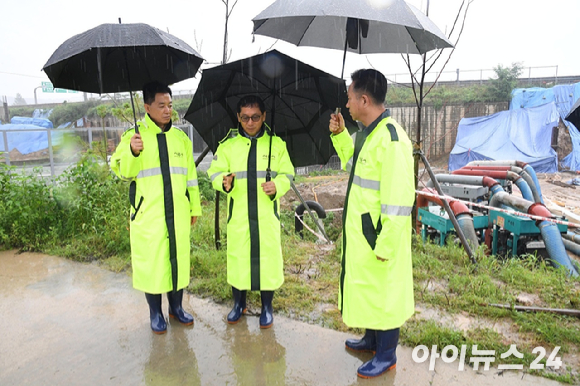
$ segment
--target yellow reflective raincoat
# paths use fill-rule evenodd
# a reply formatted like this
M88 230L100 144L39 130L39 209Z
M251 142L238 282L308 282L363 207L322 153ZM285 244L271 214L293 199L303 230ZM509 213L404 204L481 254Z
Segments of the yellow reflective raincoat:
M173 126L164 133L146 114L146 118L138 123L144 149L136 158L132 153L130 147L130 140L135 131L132 127L123 134L121 141L111 159L111 169L122 179L131 181L130 190L130 230L133 283L134 288L152 294L158 294L181 289L189 285L190 273L190 226L191 216L200 216L201 210L198 183L193 154L192 144L186 133Z
M412 145L406 133L386 111L363 131L358 132L355 144L346 130L336 135L330 135L343 166L350 174L343 215L342 269L340 278L339 305L344 322L350 327L385 330L399 328L414 312L411 247L411 214L415 196ZM387 260L378 261L377 256Z
M268 291L278 289L284 281L280 233L279 200L289 189L295 172L284 141L275 135L271 137L271 130L264 124L267 129L263 128L256 138L250 139L233 128L218 147L208 172L214 188L219 191L224 192L222 184L224 174L235 173L232 190L228 193L227 240L227 282L238 290L263 290ZM276 184L276 193L274 197L267 196L262 189L261 185L265 180L270 152L271 180Z

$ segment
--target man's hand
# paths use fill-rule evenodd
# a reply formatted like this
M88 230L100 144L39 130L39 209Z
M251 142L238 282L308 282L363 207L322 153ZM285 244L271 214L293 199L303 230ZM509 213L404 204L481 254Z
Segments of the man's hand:
M134 134L130 141L130 145L132 153L137 157L144 148L143 145L143 142L141 138L141 135L136 133L137 134Z
M276 186L274 182L273 181L269 181L261 184L261 186L263 190L266 195L271 196L276 194Z
M197 219L197 217L195 216L191 216L191 226L192 226L196 223Z
M341 113L337 113L339 114L331 114L330 120L329 123L329 129L332 134L338 134L345 130L345 124L344 119Z
M227 192L231 191L232 187L232 182L235 177L235 173L229 173L231 174L224 175L223 178L223 187L226 192Z

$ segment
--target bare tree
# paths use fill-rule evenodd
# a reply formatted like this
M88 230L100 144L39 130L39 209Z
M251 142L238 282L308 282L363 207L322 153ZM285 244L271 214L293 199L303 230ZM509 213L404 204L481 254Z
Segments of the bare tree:
M414 96L417 108L417 123L415 141L415 150L421 150L422 146L422 134L421 130L422 118L422 110L425 99L436 84L455 50L463 32L468 11L471 4L474 0L463 0L458 10L452 27L447 37L451 41L455 40L453 48L450 50L439 49L427 54L421 55L421 64L417 69L413 70L409 54L403 54L401 55L407 66L411 79L411 86ZM428 87L426 87L425 80L426 74L433 70L434 65L442 58L444 52L448 54L446 59L436 75L435 81ZM414 167L415 173L415 187L418 183L418 167L420 155L416 154ZM429 0L427 4L426 17L429 13Z
M224 36L223 53L222 64L226 64L229 58L228 55L228 27L229 19L234 8L237 4L238 0L234 0L230 8L230 0L221 0L225 7L225 21ZM231 55L231 49L229 53Z

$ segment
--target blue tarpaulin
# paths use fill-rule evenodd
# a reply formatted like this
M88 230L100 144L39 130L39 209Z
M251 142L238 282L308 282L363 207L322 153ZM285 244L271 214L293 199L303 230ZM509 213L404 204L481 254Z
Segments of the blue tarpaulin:
M28 154L40 150L48 148L48 137L46 128L34 125L26 124L7 124L5 125L0 125L0 130L8 130L12 132L7 132L8 149L6 149L4 142L4 136L2 132L0 132L0 151L10 151L16 148L21 154ZM57 145L61 143L63 137L62 132L55 132L51 130L51 140L53 145Z
M561 165L574 171L580 170L580 134L579 129L569 122L564 119L577 99L580 98L580 83L576 83L571 85L558 85L551 88L538 88L514 89L512 92L512 99L510 105L510 110L534 107L551 102L555 103L559 115L568 129L571 139L573 148L572 152L561 161Z
M54 127L52 122L50 120L42 118L22 117L18 116L14 116L13 118L12 116L10 123L13 124L20 124L40 126L40 127L52 129Z
M555 104L551 102L538 107L504 111L486 117L464 118L460 121L455 145L451 152L449 159L449 170L451 171L461 168L471 161L478 160L516 160L528 163L538 172L558 172L557 153L551 147L551 140L552 128L557 126L559 121L559 114Z

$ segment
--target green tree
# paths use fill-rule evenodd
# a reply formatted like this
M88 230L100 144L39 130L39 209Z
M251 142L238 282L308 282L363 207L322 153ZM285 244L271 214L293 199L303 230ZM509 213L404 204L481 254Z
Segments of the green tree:
M518 78L521 74L524 66L520 63L512 63L512 67L504 67L500 64L494 68L495 78L490 78L490 90L491 96L495 99L509 102L511 99L511 92L517 86Z
M122 121L125 121L132 125L134 124L133 108L130 101L124 102L120 107L117 103L113 98L113 101L117 107L111 108L111 114L118 119ZM135 107L135 117L138 121L143 117L144 113L142 110L143 103L141 94L137 92L133 94L133 103Z
M17 93L15 98L12 105L19 106L27 105L26 100L22 97L20 93Z
M105 118L106 116L109 112L109 108L107 105L103 104L96 107L96 112L99 117L100 117L103 130L103 139L104 159L107 163L107 155L108 145L106 129L105 124Z
M99 105L101 102L97 100L90 100L86 102L76 103L69 103L65 102L55 107L50 115L50 119L53 123L55 127L67 122L71 122L76 120L82 117L87 115L89 110L93 107Z

